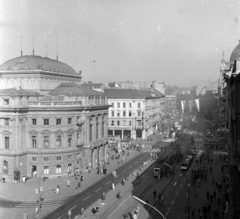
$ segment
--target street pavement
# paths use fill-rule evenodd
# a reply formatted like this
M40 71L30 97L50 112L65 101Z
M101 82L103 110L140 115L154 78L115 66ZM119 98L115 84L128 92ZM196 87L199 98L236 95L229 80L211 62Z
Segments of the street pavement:
M7 182L0 185L0 207L0 218L18 218L22 217L24 211L26 210L29 216L29 217L34 215L36 206L37 206L38 194L36 194L35 190L38 186L39 178L32 178L34 179L27 180L26 183L19 183ZM57 195L53 192L45 192L44 197L43 208L42 213L45 214L48 212L53 210L68 199L76 194L85 190L98 181L107 176L105 175L97 175L96 170L92 170L92 172L87 174L86 172L84 175L84 180L81 185L81 188L76 190L77 184L77 180L71 177L64 177L52 179L49 179L44 182L43 183L41 179L41 186L43 187L43 191L45 191L56 188L57 184L60 184L61 191L59 195ZM120 163L116 160L111 160L108 166L108 173L122 165L122 163ZM125 157L125 163L139 155L139 151L131 150L130 155ZM145 148L149 145L153 145L159 138L159 136L153 137L151 141L141 141ZM71 181L71 186L67 189L67 181L69 178ZM110 158L115 152L111 151ZM134 143L139 143L139 141L131 141ZM11 212L8 210L11 209Z

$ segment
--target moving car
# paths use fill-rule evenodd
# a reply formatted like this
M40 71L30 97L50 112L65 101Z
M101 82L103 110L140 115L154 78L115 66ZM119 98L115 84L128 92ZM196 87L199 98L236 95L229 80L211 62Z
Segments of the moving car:
M181 164L181 170L187 170L189 167L191 163L189 159L185 159L184 163Z

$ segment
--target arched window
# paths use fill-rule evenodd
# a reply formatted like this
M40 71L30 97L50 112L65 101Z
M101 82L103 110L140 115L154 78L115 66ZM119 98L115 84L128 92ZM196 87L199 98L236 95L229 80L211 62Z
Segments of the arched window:
M3 174L8 174L8 162L7 161L3 161Z

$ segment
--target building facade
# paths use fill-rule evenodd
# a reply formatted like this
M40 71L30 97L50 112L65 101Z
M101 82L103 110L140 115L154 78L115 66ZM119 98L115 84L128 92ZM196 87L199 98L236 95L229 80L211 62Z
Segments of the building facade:
M20 177L25 176L32 177L44 174L53 177L61 175L65 175L78 169L84 171L88 168L95 168L98 164L103 165L107 158L108 140L107 136L108 108L109 107L106 95L79 85L81 77L75 72L70 74L69 79L66 74L62 80L62 73L58 74L61 69L54 59L52 63L46 57L46 64L48 67L49 75L54 75L55 79L45 80L49 85L47 91L43 85L45 74L45 70L35 75L35 70L31 69L30 76L28 70L24 73L23 69L27 68L28 64L28 60L35 57L18 57L15 63L9 62L4 63L0 68L0 75L8 81L15 81L14 76L20 77L16 90L14 82L12 88L0 89L0 164L1 176L8 180L14 180L18 181ZM25 78L36 76L40 84L31 87L32 79L27 81L22 87ZM72 76L78 77L77 83L60 83L58 82L67 82L72 80ZM44 63L44 58L41 57L41 66L45 69ZM16 74L18 67L20 72L21 76ZM22 89L28 86L32 89ZM58 66L59 68L56 72L53 72Z
M239 76L240 68L240 42L232 52L229 63L223 59L221 65L221 76L223 79L223 84L222 88L219 93L221 94L220 99L219 116L221 120L225 119L225 126L224 128L226 149L228 153L228 177L227 186L225 191L226 197L226 218L230 218L235 219L240 218L240 192L239 188L240 174L240 100L240 74Z
M108 97L108 101L111 106L109 110L108 127L108 136L119 136L123 139L134 139L138 138L147 139L149 135L150 135L157 131L159 126L159 123L164 112L165 103L165 99L163 94L154 89L105 89L105 93Z

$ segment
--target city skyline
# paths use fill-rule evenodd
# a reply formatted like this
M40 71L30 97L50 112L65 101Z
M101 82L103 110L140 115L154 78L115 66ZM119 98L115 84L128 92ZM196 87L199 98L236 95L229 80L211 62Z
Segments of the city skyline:
M177 1L132 1L66 1L23 1L3 1L1 15L1 35L0 41L3 52L0 57L0 65L10 59L20 56L21 52L21 36L22 42L23 55L31 55L33 48L33 35L35 55L57 59L57 43L59 61L66 63L78 71L82 71L83 81L101 82L106 84L113 81L163 81L167 84L182 86L198 85L205 80L216 81L219 75L220 62L224 51L226 60L230 57L232 51L238 43L239 35L239 19L237 13L240 6L240 1L204 1L190 2L185 0Z

